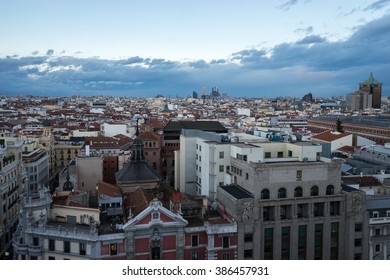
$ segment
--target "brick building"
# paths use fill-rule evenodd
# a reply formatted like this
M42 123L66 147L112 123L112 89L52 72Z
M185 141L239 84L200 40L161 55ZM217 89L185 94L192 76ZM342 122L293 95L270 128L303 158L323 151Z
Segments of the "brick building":
M340 119L344 132L350 133L354 135L354 146L356 143L356 137L360 136L376 142L378 144L382 144L390 142L390 130L389 126L390 120L390 116L382 115L380 116L323 116L315 118L308 119L308 130L309 130L315 133L323 132L329 130L335 131L337 119Z

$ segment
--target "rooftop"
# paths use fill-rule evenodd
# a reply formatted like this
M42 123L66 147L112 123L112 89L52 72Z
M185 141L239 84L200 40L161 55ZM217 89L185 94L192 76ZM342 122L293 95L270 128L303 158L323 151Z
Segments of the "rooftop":
M237 199L252 198L254 198L253 194L252 194L248 191L237 185L224 185L226 186L221 186L221 188L232 196Z

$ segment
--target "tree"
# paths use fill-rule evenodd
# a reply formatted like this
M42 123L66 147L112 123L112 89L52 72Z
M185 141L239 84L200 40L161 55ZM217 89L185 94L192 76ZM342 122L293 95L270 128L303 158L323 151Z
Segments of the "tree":
M336 132L338 132L342 133L344 130L342 126L342 123L340 119L338 117L336 124Z

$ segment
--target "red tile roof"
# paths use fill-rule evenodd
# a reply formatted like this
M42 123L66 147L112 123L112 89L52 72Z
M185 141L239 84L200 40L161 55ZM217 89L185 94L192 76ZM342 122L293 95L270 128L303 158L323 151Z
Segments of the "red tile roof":
M311 139L318 140L329 142L340 139L347 136L352 135L349 133L345 132L341 133L332 131L331 130L327 130L327 131L321 133L311 137L313 138Z
M99 194L103 194L110 197L122 197L122 193L120 188L114 185L107 183L103 181L99 181L98 184L98 190Z

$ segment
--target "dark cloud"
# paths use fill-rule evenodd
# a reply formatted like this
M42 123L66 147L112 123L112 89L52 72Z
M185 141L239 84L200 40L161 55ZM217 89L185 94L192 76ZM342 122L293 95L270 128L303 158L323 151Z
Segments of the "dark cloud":
M205 62L207 61L201 60L197 60L199 61L190 62L188 63L189 67L197 69L204 69L209 67L209 64Z
M360 82L368 78L369 72L374 72L375 77L384 84L384 95L389 95L388 86L390 82L390 52L389 48L390 40L390 14L357 28L351 37L343 41L332 42L318 35L310 34L296 42L279 44L270 49L246 49L232 54L230 58L210 61L199 60L190 62L181 62L162 59L143 58L138 56L120 60L113 60L97 58L81 58L72 56L34 55L23 57L8 57L0 58L0 94L70 95L76 93L87 95L99 94L129 96L155 96L158 92L168 96L184 96L205 87L209 89L213 86L218 86L222 91L234 96L302 96L310 91L317 96L344 95L355 90Z
M300 44L304 45L317 43L321 43L326 41L326 39L320 36L314 35L309 35L311 36L307 36L301 40L297 41L296 44Z
M285 10L289 10L290 8L298 3L298 0L290 0L285 3L277 7L279 9Z
M54 54L54 50L52 49L48 49L46 53L46 55L50 56Z
M372 10L379 10L384 8L390 4L390 0L381 0L377 1L371 4L364 9L365 11Z

